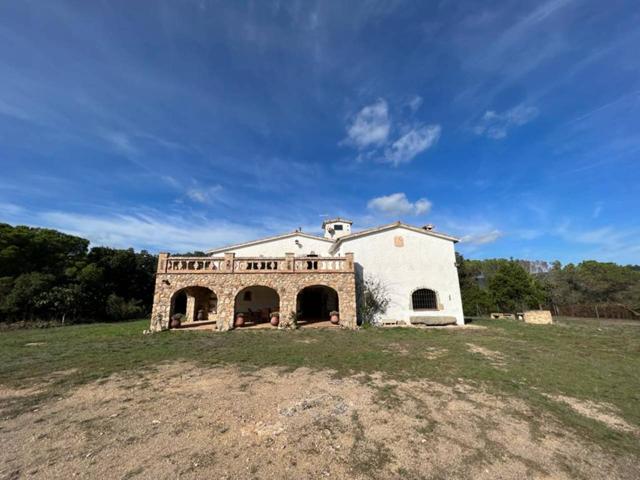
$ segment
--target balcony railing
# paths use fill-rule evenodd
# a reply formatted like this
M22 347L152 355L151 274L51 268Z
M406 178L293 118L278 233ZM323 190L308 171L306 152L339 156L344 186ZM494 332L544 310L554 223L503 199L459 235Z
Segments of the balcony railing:
M165 253L160 253L158 263L158 273L173 273L177 274L186 273L219 274L238 273L308 273L312 272L333 273L344 273L354 272L354 265L353 254L348 253L343 257L296 257L292 254L287 254L283 257L237 257L233 254L227 254L223 257L173 257Z

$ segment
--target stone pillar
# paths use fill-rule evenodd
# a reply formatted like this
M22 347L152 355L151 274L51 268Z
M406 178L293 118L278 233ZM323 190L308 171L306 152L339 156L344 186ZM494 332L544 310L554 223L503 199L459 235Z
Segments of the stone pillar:
M295 267L295 254L293 253L287 252L289 253L285 253L285 270L288 271L294 271Z
M350 278L339 291L340 315L340 324L348 328L355 329L357 325L356 297L355 278Z
M160 252L162 253L159 253L158 258L157 273L165 273L166 271L166 262L169 256L170 256L169 253L164 252Z
M159 331L168 329L169 325L171 304L171 292L169 282L165 275L158 274L156 277L156 282L150 326L150 331Z
M224 256L224 261L222 267L223 270L227 272L232 272L234 271L234 267L235 253L225 253Z
M218 297L217 329L220 331L227 331L233 328L235 309L235 296L236 292L234 288L226 286L217 293Z
M191 290L186 290L187 301L186 304L186 310L185 317L187 322L191 322L195 320L195 314L196 298L194 292L190 291Z
M294 281L283 282L284 286L277 291L280 297L280 323L279 328L290 328L292 324L292 314L297 314L296 307L296 301L298 290L295 288L296 282ZM295 276L291 274L290 279L295 281Z
M354 271L354 254L350 252L346 253L345 254L346 262L345 269L348 273Z

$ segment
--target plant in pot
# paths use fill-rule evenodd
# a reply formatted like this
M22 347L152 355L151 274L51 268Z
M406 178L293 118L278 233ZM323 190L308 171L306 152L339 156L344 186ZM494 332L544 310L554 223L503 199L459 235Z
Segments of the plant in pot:
M283 322L279 324L279 328L282 329L297 329L297 319L298 317L295 311L291 311L288 315Z
M237 313L235 317L234 327L242 327L244 324L244 317L245 317L244 313Z
M280 321L280 316L279 312L272 312L270 315L270 322L272 326L276 327L279 325Z
M177 313L170 317L170 323L169 328L178 328L181 326L181 322L184 315L180 313Z
M338 311L331 311L330 314L330 319L331 323L336 325L338 324L340 320L339 313Z

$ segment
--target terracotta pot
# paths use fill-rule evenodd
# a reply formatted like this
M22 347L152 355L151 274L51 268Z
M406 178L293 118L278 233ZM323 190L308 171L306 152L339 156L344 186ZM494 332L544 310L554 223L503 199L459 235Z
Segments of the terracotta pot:
M242 327L244 324L244 316L240 315L237 315L235 319L235 324L234 322L235 327Z
M271 325L275 327L276 326L278 326L280 321L278 316L272 316L270 320Z
M172 328L179 328L181 325L181 319L178 317L173 317L170 319L170 323L169 327Z
M338 315L335 314L330 316L330 320L332 324L339 324L340 318L339 320L339 315Z

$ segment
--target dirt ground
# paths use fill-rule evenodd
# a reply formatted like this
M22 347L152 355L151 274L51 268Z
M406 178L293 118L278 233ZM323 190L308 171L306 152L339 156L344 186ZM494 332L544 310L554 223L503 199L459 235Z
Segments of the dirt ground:
M345 479L445 478L510 479L639 478L640 472L633 459L611 457L594 445L588 445L551 419L535 416L524 402L501 398L463 384L450 387L428 382L385 382L379 377L334 378L330 373L299 369L293 372L270 368L248 373L235 368L203 368L183 363L172 363L141 374L121 375L80 387L19 417L1 419L0 479L37 478L104 478L311 479L322 478ZM23 391L1 389L0 398L32 394L36 390Z

